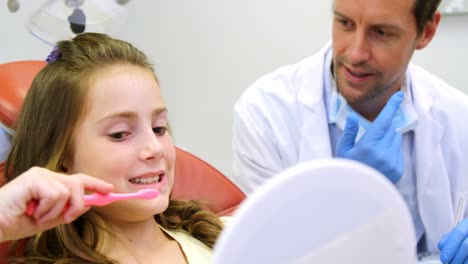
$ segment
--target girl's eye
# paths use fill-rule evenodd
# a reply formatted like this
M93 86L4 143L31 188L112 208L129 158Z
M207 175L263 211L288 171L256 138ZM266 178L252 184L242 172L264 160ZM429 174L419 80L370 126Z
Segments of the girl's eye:
M154 127L153 130L154 133L159 136L163 136L167 131L167 127L162 126L160 127Z
M120 141L124 139L129 133L127 132L115 132L117 133L113 133L108 135L112 140L116 141Z

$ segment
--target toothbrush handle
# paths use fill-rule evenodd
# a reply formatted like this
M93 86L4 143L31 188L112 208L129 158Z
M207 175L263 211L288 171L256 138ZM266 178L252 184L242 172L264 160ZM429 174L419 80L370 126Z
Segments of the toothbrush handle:
M118 201L130 199L151 199L156 197L160 194L157 190L153 189L146 189L133 193L110 193L104 194L100 193L96 193L85 195L85 205L87 206L94 205L98 206L102 206Z
M91 194L84 195L85 206L93 206L91 205L99 206L103 206L117 201L129 199L133 198L146 199L151 199L157 197L160 193L153 189L147 189L145 190L141 190L135 193L127 193L123 194L119 193L109 193L105 194L96 192ZM27 204L27 208L25 213L29 216L33 215L38 205L38 200L32 200ZM71 206L68 202L63 209L64 211Z
M84 196L85 204L86 206L90 206L94 205L101 206L111 203L119 199L115 199L115 194L111 193L106 194L98 193L97 192L95 193L89 194Z
M27 208L25 214L29 216L33 215L33 214L36 209L38 205L38 201L36 200L32 200L27 203Z
M27 203L27 206L25 214L29 216L32 216L34 213L38 205L38 201L36 200L32 200ZM68 202L64 207L63 210L63 211L67 210L70 206Z
M97 193L92 193L94 194L90 194L84 195L85 205L85 206L98 205L95 201L96 201L97 197L101 197L105 196L105 195ZM27 206L25 214L29 216L33 215L38 205L38 200L32 200L27 203ZM70 207L69 203L67 203L64 208L63 211L64 211Z

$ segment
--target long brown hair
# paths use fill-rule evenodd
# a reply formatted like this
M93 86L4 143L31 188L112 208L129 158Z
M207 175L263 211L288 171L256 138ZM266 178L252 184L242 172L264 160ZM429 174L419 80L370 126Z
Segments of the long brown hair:
M26 97L15 128L16 132L5 170L9 181L34 166L44 167L53 171L65 171L61 164L71 151L72 136L76 125L85 112L85 99L88 87L88 79L96 71L105 67L118 64L130 64L154 71L146 55L127 42L96 33L83 33L70 40L59 42L53 60L44 67L34 79ZM104 221L91 209L71 224L62 225L29 238L21 257L13 257L11 261L25 263L116 263L97 251L102 232L107 232ZM155 220L163 227L170 230L183 229L208 246L212 248L222 228L221 222L212 212L203 209L199 203L192 201L178 201L172 200L164 213L155 216ZM16 255L17 247L13 247L10 255Z

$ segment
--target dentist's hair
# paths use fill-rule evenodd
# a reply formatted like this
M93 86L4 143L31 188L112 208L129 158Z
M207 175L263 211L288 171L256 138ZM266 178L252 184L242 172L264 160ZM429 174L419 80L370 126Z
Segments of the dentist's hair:
M414 6L413 7L413 13L415 17L416 21L416 26L418 34L419 35L421 35L428 21L430 21L433 19L436 12L441 2L441 0L414 0L415 2Z
M48 63L34 79L26 97L19 117L15 127L16 133L5 168L7 179L11 180L34 166L44 167L52 171L65 172L64 161L72 153L74 132L77 124L84 116L86 107L86 97L89 87L89 79L95 72L114 65L132 65L146 69L154 73L153 68L145 54L127 42L96 33L83 33L70 40L58 42L57 46L48 58ZM105 222L94 210L90 210L72 223L63 225L40 233L27 239L25 250L17 257L18 247L13 247L10 253L13 263L117 263L98 251L103 236L111 235L106 226ZM222 223L212 212L203 209L196 201L170 201L167 211L155 216L155 221L168 230L183 229L208 246L213 246L222 228Z

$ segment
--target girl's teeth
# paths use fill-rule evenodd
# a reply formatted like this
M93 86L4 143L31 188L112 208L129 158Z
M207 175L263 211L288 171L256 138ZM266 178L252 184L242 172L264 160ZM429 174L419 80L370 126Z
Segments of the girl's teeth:
M154 176L156 177L144 178L138 178L130 179L131 184L132 183L139 184L149 184L161 181L159 176Z

